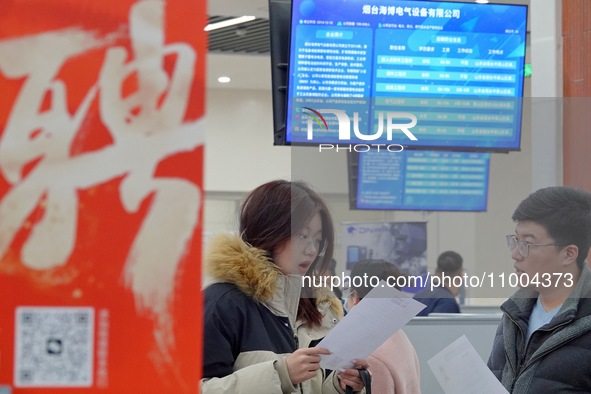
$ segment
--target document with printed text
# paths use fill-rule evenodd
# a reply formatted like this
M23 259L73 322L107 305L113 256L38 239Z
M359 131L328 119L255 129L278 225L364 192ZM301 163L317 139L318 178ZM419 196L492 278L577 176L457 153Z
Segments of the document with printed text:
M428 361L429 366L446 394L471 394L477 392L480 394L508 394L508 392L490 370L464 334L462 337L453 342Z
M382 281L379 285L370 291L347 315L317 346L326 348L333 353L329 355L321 355L320 367L336 370L344 368L352 368L354 359L365 359L385 341L397 331L405 325L426 306L418 302Z

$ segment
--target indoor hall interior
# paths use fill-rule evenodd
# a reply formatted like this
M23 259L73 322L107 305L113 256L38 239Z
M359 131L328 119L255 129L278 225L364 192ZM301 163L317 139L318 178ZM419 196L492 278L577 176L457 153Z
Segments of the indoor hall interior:
M426 247L424 251L429 272L433 272L437 255L446 250L455 250L464 257L464 270L470 275L499 277L513 273L513 264L505 242L505 235L513 232L512 212L519 202L533 191L543 187L563 184L587 188L591 185L588 177L576 168L588 161L580 144L573 143L573 128L564 126L585 124L585 116L580 109L586 102L567 98L575 95L581 81L573 84L574 75L585 60L577 58L579 63L563 58L563 51L568 58L578 56L568 33L569 19L563 24L563 5L569 7L566 1L531 0L527 1L510 0L497 3L529 5L525 63L531 65L532 74L524 79L522 128L520 150L491 154L487 206L484 212L470 212L371 210L350 209L350 177L346 152L319 152L314 147L273 146L273 124L271 66L269 52L242 52L239 43L251 34L247 24L236 27L234 34L227 34L216 41L217 49L209 52L207 82L208 123L205 174L206 194L204 224L204 246L210 236L220 231L234 231L237 225L236 213L242 197L257 185L276 178L306 181L322 195L329 205L337 232L335 254L337 273L347 270L347 227L352 224L385 222L424 223L426 230ZM498 283L495 287L465 288L461 308L464 316L436 316L434 321L412 321L405 329L421 356L422 384L430 388L424 392L435 393L440 390L424 359L443 348L444 344L421 342L418 338L443 336L451 342L458 332L467 334L483 359L487 359L496 327L500 319L498 306L516 290ZM251 15L264 19L268 17L268 0L239 1L218 0L210 2L209 14L230 16ZM230 76L231 82L219 83L218 77ZM583 146L589 146L588 136Z

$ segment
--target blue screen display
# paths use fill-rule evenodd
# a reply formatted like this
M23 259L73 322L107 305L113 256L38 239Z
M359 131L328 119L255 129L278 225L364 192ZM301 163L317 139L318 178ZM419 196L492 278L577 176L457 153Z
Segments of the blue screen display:
M486 211L487 203L490 153L407 150L395 153L371 150L359 153L356 187L355 209L400 210L453 211Z
M492 151L520 149L520 139L527 14L527 6L449 2L384 0L371 2L367 0L293 0L290 51L286 135L286 142L307 144L330 143L361 143L400 144L411 149L464 148Z

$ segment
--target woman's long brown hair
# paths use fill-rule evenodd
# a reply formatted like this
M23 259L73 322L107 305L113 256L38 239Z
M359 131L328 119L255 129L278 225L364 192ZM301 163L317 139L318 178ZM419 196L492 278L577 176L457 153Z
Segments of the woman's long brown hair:
M333 255L334 247L334 229L332 219L325 203L320 196L303 182L291 182L283 180L275 180L262 185L253 190L246 198L242 204L240 211L240 233L243 240L254 247L264 250L271 256L297 233L304 228L315 214L319 212L322 222L322 244L321 251L312 264L310 275L317 275L327 270ZM313 289L303 287L300 299L297 317L311 326L319 326L322 320L322 316L316 307Z

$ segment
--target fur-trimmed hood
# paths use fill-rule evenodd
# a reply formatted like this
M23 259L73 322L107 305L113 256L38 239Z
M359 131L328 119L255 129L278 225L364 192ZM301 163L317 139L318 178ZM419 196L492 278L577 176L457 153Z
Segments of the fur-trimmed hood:
M211 239L205 258L204 270L206 274L210 276L217 282L226 282L234 284L243 292L257 301L268 301L276 291L276 282L281 273L278 267L272 263L270 257L265 251L246 244L239 236L230 234L220 234Z
M205 257L204 270L215 282L225 282L234 284L244 293L258 302L274 305L273 299L277 297L278 293L283 293L293 300L299 299L301 286L301 276L284 275L277 266L272 262L271 258L265 251L247 244L239 236L232 234L220 234L215 236L210 240ZM323 288L315 288L316 303L322 313L329 306L335 315L342 317L342 305L329 289Z

